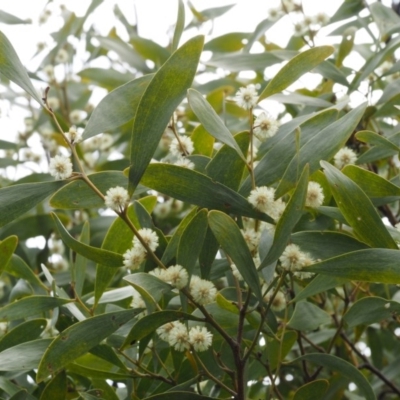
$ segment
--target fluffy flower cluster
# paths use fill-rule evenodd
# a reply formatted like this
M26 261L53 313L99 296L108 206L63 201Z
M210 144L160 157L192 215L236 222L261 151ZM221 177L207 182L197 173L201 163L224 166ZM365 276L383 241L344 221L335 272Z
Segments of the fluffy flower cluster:
M208 331L205 327L198 326L192 327L189 331L183 323L176 321L160 326L157 330L157 333L161 339L167 342L178 351L184 351L188 349L192 346L195 351L200 352L207 350L212 345L212 333Z
M280 218L284 210L286 205L282 199L275 200L275 189L264 186L260 186L252 190L248 198L249 203L256 209L269 215L276 221Z
M189 289L192 296L195 302L201 305L205 305L214 301L217 293L217 291L214 285L211 281L205 280L197 276L192 276L190 283Z
M258 94L256 89L254 85L247 85L249 86L240 88L238 92L236 93L235 100L239 106L247 110L249 110L253 108L257 103L258 99Z
M69 157L67 157L60 155L56 155L55 157L50 159L49 170L50 175L54 176L56 179L61 180L66 179L70 177L73 171L73 169L72 164Z
M279 290L276 294L272 300L272 296L275 291L272 289L264 296L264 300L268 303L272 301L271 306L270 306L272 310L278 312L283 310L286 306L286 300L285 296L283 292Z
M347 165L354 164L356 164L355 163L357 159L357 154L351 149L347 147L344 147L337 152L334 157L334 165L339 169L341 169Z
M106 192L105 199L105 205L110 208L114 210L114 211L121 212L128 206L130 199L129 195L127 191L127 190L122 187L118 186L111 188Z
M323 204L324 198L324 196L322 188L319 183L312 181L308 182L308 186L306 198L306 204L304 204L308 207L314 208L319 207Z
M194 150L194 146L192 141L190 137L182 135L178 138L180 139L174 138L171 142L169 148L171 154L178 157L192 154Z
M124 260L123 262L125 267L129 268L134 270L139 268L141 264L145 259L147 254L147 250L146 249L136 236L135 236L133 240L133 247L125 252L123 255ZM148 228L143 228L138 231L139 234L150 250L154 252L158 246L159 240L157 234L152 230Z
M254 123L254 127L253 132L257 139L262 142L266 141L266 139L275 135L278 129L279 125L278 121L269 116L263 111L256 119Z
M65 135L70 143L72 144L80 142L82 139L82 132L78 131L76 127L74 126L72 126L67 133L66 131L65 134Z
M165 282L170 284L178 289L182 289L187 285L189 280L189 276L187 270L183 267L178 264L169 267L166 269L162 269L158 267L148 273L152 275Z
M302 271L303 268L308 266L314 263L314 261L309 254L302 252L298 246L294 244L288 244L279 259L282 269L293 272L301 279L306 279L312 276L312 273Z

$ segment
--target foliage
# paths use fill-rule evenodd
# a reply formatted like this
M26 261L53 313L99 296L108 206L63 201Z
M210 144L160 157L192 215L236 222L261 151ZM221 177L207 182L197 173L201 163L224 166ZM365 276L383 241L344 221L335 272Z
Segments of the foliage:
M400 130L398 125L400 16L378 1L366 6L362 0L344 0L334 15L307 17L296 25L286 48L280 48L267 33L279 19L302 16L302 5L286 0L251 32L231 32L220 37L196 35L183 43L181 36L192 28L204 30L232 8L227 6L200 11L179 0L177 22L166 48L141 36L116 6L115 15L124 27L127 40L114 29L104 38L84 22L103 1L93 1L83 18L63 8L64 27L53 35L57 43L51 50L39 49L42 61L37 71L26 72L7 37L0 32L0 81L14 107L28 94L31 117L15 142L0 140L4 175L0 183L0 320L0 397L6 399L227 399L394 399L400 397L399 292L399 170ZM81 41L89 55L82 69L75 70L73 40ZM92 89L100 87L109 93L94 107L90 103ZM310 72L320 80L312 90L301 86L302 77ZM1 23L29 23L1 11ZM359 71L349 62L355 54L365 60ZM108 69L92 66L99 59L108 60ZM338 45L316 45L332 38L339 38ZM19 178L21 166L36 171ZM32 139L40 137L42 148L32 148ZM212 52L208 62L201 58L203 50ZM253 71L252 78L243 78L242 71ZM193 19L186 25L185 13ZM35 88L46 88L40 96ZM364 42L354 40L360 34Z

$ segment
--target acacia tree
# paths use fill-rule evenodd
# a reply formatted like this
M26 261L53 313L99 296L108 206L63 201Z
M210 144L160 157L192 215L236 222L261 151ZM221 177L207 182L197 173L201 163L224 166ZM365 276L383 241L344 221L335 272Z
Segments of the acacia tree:
M234 32L211 39L198 36L180 44L183 30L204 25L230 10L231 6L198 11L188 2L193 19L185 28L185 6L180 0L177 21L169 46L165 48L138 35L136 26L129 23L117 7L114 12L130 37L126 43L114 31L102 38L92 26L84 30L85 19L103 2L93 0L84 18L63 9L64 27L53 35L57 43L51 50L41 49L42 62L37 71L27 73L8 39L0 33L0 74L7 99L16 107L24 107L32 114L16 142L1 141L3 175L0 192L1 321L0 354L0 396L5 399L227 399L394 399L400 396L398 322L400 270L398 217L400 193L397 156L400 144L397 111L400 62L396 62L396 50L400 46L399 15L379 2L366 6L362 0L344 1L332 17L302 15L302 5L286 0L251 32ZM287 15L299 21L285 49L275 45L267 30ZM74 53L70 38L81 39L90 55L79 72L72 69ZM287 90L310 70L321 78L314 90ZM337 23L328 35L342 38L337 45L314 46L321 26ZM108 55L111 50L119 56L107 69L93 68L90 62ZM106 88L109 92L94 108L89 102L92 87ZM356 52L366 61L359 71L346 63L346 58ZM281 113L271 116L265 99L279 101ZM264 79L265 68L285 63L272 79ZM201 84L202 74L213 74L219 67L227 73ZM366 100L354 108L348 100L358 91ZM369 36L366 43L354 45L354 38L361 29ZM22 165L35 171L17 180L13 178ZM23 23L17 18L1 12L1 22ZM254 79L242 80L239 71L255 71ZM213 53L208 62L199 62L203 49ZM42 147L30 148L33 137L40 137ZM265 49L261 53L249 52L256 42ZM347 93L338 99L338 89ZM25 90L22 94L10 82Z

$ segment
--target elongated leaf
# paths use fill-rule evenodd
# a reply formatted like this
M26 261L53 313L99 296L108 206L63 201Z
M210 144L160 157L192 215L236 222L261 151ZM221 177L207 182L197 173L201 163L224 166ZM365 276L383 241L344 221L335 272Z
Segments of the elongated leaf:
M103 132L107 132L121 126L134 118L140 100L149 83L154 76L150 74L131 81L117 88L104 97L93 111L83 133L83 138L86 139Z
M219 183L215 182L210 178L200 173L184 168L173 165L157 163L149 165L141 182L148 187L155 190L177 199L206 208L217 209L236 214L259 219L268 222L273 222L271 218L264 213L257 212L248 202L247 200L231 189Z
M230 257L242 276L259 300L262 299L261 291L258 274L249 249L242 234L237 225L229 216L219 211L210 211L208 217L210 227L222 248Z
M46 296L29 296L22 299L12 303L8 304L0 309L0 320L7 321L11 321L21 319L28 317L33 316L71 302L71 300Z
M359 391L363 394L365 400L376 400L375 395L368 381L360 371L355 367L351 364L344 360L335 356L327 354L316 353L312 353L300 357L292 362L298 362L303 360L311 362L321 366L325 368L331 369L338 372L346 379L350 381L355 383L358 387Z
M400 259L400 254L399 250L385 249L368 249L356 251L332 258L319 262L307 268L307 271L328 275L339 278L344 278L350 280L389 283L396 284L400 283L400 270L398 267Z
M147 397L143 400L215 400L215 398L213 398L197 394L192 392L176 391L169 391L167 392L162 394L158 394L148 397Z
M296 302L296 306L288 325L290 328L301 331L311 331L316 329L320 327L320 325L327 324L331 323L331 319L330 315L312 303L306 301Z
M28 19L23 20L19 18L4 11L0 10L0 22L8 24L27 24L32 23L32 20Z
M12 81L23 89L31 96L42 106L42 101L34 88L30 79L26 71L12 45L5 35L0 30L0 73L8 79Z
M61 398L65 397L65 393L67 392L67 377L65 371L62 371L59 373L48 382L41 395L40 400L53 399Z
M76 254L75 260L73 262L71 268L71 272L72 282L74 282L74 289L78 296L81 296L86 274L87 260L86 258L79 254ZM90 241L90 230L89 223L90 222L86 221L83 226L81 234L79 238L79 241L84 244L89 245Z
M363 142L378 146L385 147L391 150L398 151L396 152L400 151L400 148L390 141L384 137L374 132L368 131L360 131L355 134L357 139Z
M300 125L301 132L300 137L300 149L304 145L322 130L334 122L337 118L337 110L328 110L317 113L312 118L308 118L305 122L300 119L299 123L293 124L293 120L286 124L281 126L277 134L266 142L267 145L271 141L276 140L276 144L271 144L266 153L258 163L254 172L257 186L269 185L281 178L289 164L296 154L296 140L294 130ZM251 183L251 177L248 177L242 185L240 193L247 196L250 192L252 188ZM278 136L281 136L280 140Z
M110 267L121 267L123 264L123 259L122 255L117 253L90 246L80 242L72 237L64 227L56 214L52 213L53 218L58 231L62 239L66 245L77 253L91 260L103 265Z
M29 184L14 185L0 189L0 226L3 226L20 216L31 209L39 203L62 187L65 183L65 181L54 181L52 182L48 182Z
M369 325L383 320L392 318L393 314L400 314L400 304L396 301L390 301L390 300L378 297L365 297L353 304L351 307L343 317L347 325L351 328L360 325Z
M17 236L9 236L9 237L0 242L0 258L1 262L0 267L0 273L4 270L11 259L12 256L16 248L18 243L18 239Z
M149 84L140 101L137 110L132 134L130 155L131 165L129 172L129 179L132 192L138 184L157 147L161 137L173 113L184 97L194 78L202 49L204 40L201 35L191 39L175 52L157 72Z
M99 315L77 323L64 330L50 345L43 356L40 362L36 378L38 383L44 380L48 375L57 373L68 364L89 351L134 317L139 312L136 310L126 310Z
M227 54L215 56L210 60L206 64L213 67L218 67L234 72L239 72L245 70L263 71L266 68L272 65L282 62L282 58L280 56L279 51L275 52L267 52L256 54L241 54L243 53L235 54Z
M399 200L400 196L400 187L393 184L377 174L359 167L353 165L349 165L342 169L343 175L345 175L355 182L365 193L371 200L374 205L377 206L393 202Z
M317 381L310 382L300 387L295 393L293 400L319 400L323 398L329 386L329 382L326 380L315 380Z
M66 185L65 187L55 193L50 200L50 204L53 208L64 209L89 208L104 206L104 202L84 181L76 180ZM110 187L120 186L126 188L128 187L128 181L122 172L111 171L90 174L88 177L97 188L104 194L105 194Z
M308 165L306 165L299 180L297 187L285 208L285 209L277 224L275 232L274 239L271 249L266 258L262 262L259 268L261 269L271 264L279 258L286 246L293 229L299 220L302 214L302 210L304 207L306 197L308 184Z
M37 368L41 358L51 342L52 342L52 339L39 339L23 343L22 343L5 350L0 353L0 371L18 371L29 370Z
M330 160L344 145L353 132L364 113L366 105L362 104L348 113L339 120L322 130L311 139L300 149L299 154L294 157L287 168L277 189L276 196L280 197L293 187L296 181L297 171L302 170L305 164L309 164L311 175L320 168L320 160Z
M142 339L154 332L157 328L169 322L181 320L181 319L185 320L204 321L204 319L193 316L193 315L178 311L165 310L167 311L159 311L143 317L136 322L127 336L122 348L124 348L130 345L134 342Z
M397 246L382 221L371 201L358 185L333 166L325 161L321 161L321 165L324 169L325 173L330 185L332 193L341 212L358 237L367 244L372 247L379 247L397 249Z
M34 319L22 323L18 325L14 328L1 337L0 342L0 353L8 348L9 348L25 342L32 341L38 338L40 334L45 330L47 321L44 319Z
M193 89L188 89L188 98L190 106L206 130L214 137L218 140L236 150L239 155L245 160L245 158L240 148L230 132L221 119L216 113L209 103L203 98L202 94Z
M178 11L177 20L172 41L172 51L174 51L178 48L179 44L185 24L185 8L182 0L178 0Z
M314 47L299 54L287 63L269 83L262 93L260 94L258 102L274 94L282 91L295 82L305 73L310 71L332 54L335 49L331 46L321 46L319 47Z
M182 235L179 244L177 254L177 264L182 265L188 272L190 277L192 275L196 262L200 254L202 248L208 225L207 214L207 210L203 209L197 213L189 223Z
M271 371L275 370L278 365L283 361L295 343L297 338L297 333L293 331L286 331L283 337L281 336L279 341L275 339L268 342L267 349L267 354L269 365Z

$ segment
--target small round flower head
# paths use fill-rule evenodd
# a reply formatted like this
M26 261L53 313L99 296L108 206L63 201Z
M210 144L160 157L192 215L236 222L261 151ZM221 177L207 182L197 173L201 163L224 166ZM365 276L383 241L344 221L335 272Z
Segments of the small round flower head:
M172 199L167 200L169 201L165 201L162 203L158 203L155 207L153 211L153 212L156 217L161 219L165 218L170 214L172 206Z
M189 278L187 270L180 265L178 263L177 265L169 267L166 272L167 276L167 279L171 284L172 285L178 289L181 289L185 287L188 283Z
M49 242L49 249L52 254L64 254L65 250L65 248L63 243L61 240L53 239Z
M273 206L270 211L269 214L274 220L276 222L279 220L283 213L286 207L286 203L280 198L273 203Z
M183 135L179 136L179 142L177 138L174 138L171 142L169 146L169 150L172 155L177 156L183 156L192 154L194 150L194 147L193 142L190 137Z
M63 258L62 257L52 262L52 267L55 271L62 272L67 271L69 266L68 262Z
M355 164L357 157L356 153L351 149L347 147L344 147L341 149L335 154L334 159L334 164L338 169L342 169L345 165Z
M188 331L186 327L183 323L179 322L175 322L173 327L169 333L168 338L168 343L172 346L173 346L175 350L179 351L183 351L190 348L189 338Z
M235 99L235 100L239 106L243 108L248 110L252 108L257 104L258 98L258 94L254 85L251 84L246 87L244 87L240 88L236 94Z
M201 305L204 305L213 302L216 296L217 291L213 283L209 281L193 276L190 283L190 292L195 302Z
M288 244L279 259L281 263L282 268L289 271L294 271L299 270L303 267L306 260L306 255L300 249L297 245L293 244Z
M131 302L131 306L133 309L142 308L144 309L144 311L140 313L135 317L139 319L142 318L147 315L146 305L144 301L140 295L136 294L137 295L134 295Z
M53 65L49 65L51 64L44 66L43 70L50 80L53 80L55 76L54 73L54 69Z
M269 19L272 21L276 21L282 16L282 12L281 8L277 7L275 8L270 8L268 11Z
M232 271L233 276L238 280L243 280L243 278L236 265L234 264L230 264L230 267Z
M165 282L168 282L168 277L167 270L158 267L154 269L150 271L149 270L149 275L155 276L157 278Z
M324 26L328 24L330 19L328 15L325 13L321 13L323 12L319 13L314 17L314 22L319 25L322 26Z
M79 133L77 129L75 126L71 126L68 132L65 132L65 135L70 143L72 144L80 142L82 139L82 134L80 131Z
M59 108L60 107L60 103L57 97L51 97L47 98L47 103L49 107L53 110L55 110Z
M277 121L271 117L270 117L263 111L256 119L254 123L254 129L253 131L255 136L263 143L266 139L275 135L278 129L279 125Z
M274 311L278 312L283 310L286 306L286 300L285 296L283 292L279 290L272 301L271 308ZM264 300L269 303L271 299L272 295L274 291L272 289L264 296Z
M178 322L169 322L159 327L156 331L160 338L161 339L168 342L170 333L175 326Z
M69 157L66 157L62 155L56 155L55 157L50 159L49 169L49 173L54 177L59 180L61 180L66 179L70 177L73 171L72 163L71 162Z
M304 21L300 21L302 22L295 23L294 26L294 36L296 36L300 37L304 35L308 32L309 29L307 25Z
M156 233L156 232L151 229L147 228L143 228L139 230L139 233L142 238L149 248L154 252L158 246L159 242L159 239ZM143 247L141 243L137 237L135 236L133 240L134 247Z
M319 183L312 181L308 182L308 186L305 206L314 208L319 207L323 204L324 198L324 196L322 188Z
M142 249L141 247L133 247L125 252L123 255L124 260L123 262L124 266L130 269L135 270L139 268L140 268L141 263L145 260L146 254Z
M295 10L297 5L293 0L282 0L283 5L286 12L291 12Z
M56 63L65 63L68 61L69 57L69 56L68 52L64 49L59 49L59 50L56 55L55 60Z
M248 198L249 203L256 209L262 212L269 214L273 208L275 200L274 199L275 193L275 189L264 186L260 186L252 190Z
M213 337L212 333L208 331L206 327L205 327L195 326L197 327L192 327L189 332L189 342L193 347L194 351L201 352L206 350L211 346L212 342L212 337Z
M127 190L122 187L118 186L111 188L106 192L105 199L105 205L110 208L114 210L114 211L121 212L128 206L130 199L129 195L127 191Z
M189 160L189 159L184 157L180 157L175 161L174 165L186 168L193 170L195 167L194 163Z
M302 280L311 278L314 274L314 273L302 270L294 273L295 276ZM312 265L315 262L308 253L303 253L304 255L304 259L302 264L301 267L302 268Z
M251 228L247 228L247 229L241 231L250 251L257 249L260 239L260 232L256 232L255 230Z
M111 135L109 134L102 134L100 137L100 150L104 150L102 151L109 149L113 143L113 139Z
M75 125L80 123L82 120L82 114L80 110L74 110L69 114L69 118L71 122L71 123Z

